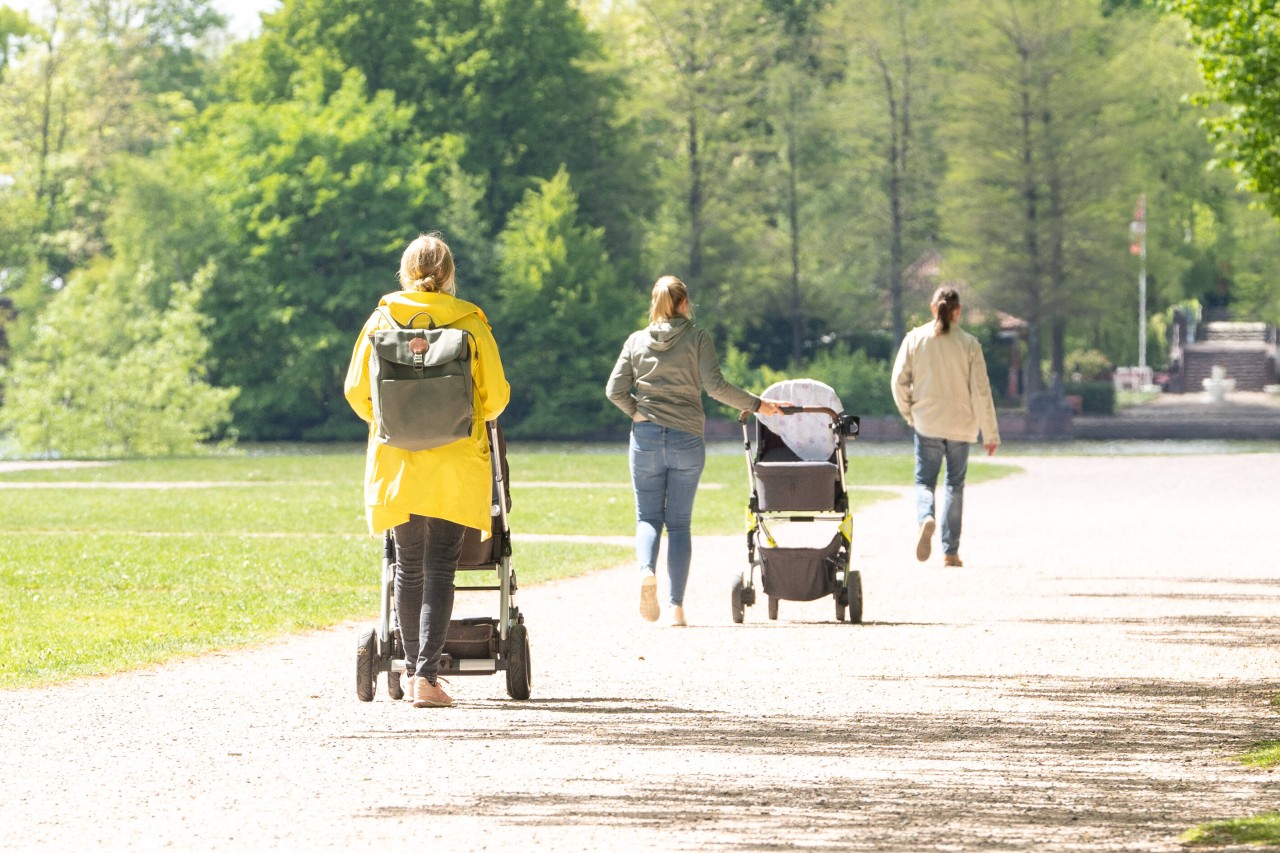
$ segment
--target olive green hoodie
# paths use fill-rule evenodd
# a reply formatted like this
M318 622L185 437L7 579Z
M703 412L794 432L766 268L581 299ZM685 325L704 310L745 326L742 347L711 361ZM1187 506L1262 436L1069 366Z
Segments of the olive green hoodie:
M701 436L704 430L705 416L702 406L702 391L723 404L742 410L756 411L761 403L759 398L731 384L722 376L711 335L684 317L675 317L668 321L656 323L629 336L607 382L606 396L633 419L637 413L644 419L664 427L680 430Z

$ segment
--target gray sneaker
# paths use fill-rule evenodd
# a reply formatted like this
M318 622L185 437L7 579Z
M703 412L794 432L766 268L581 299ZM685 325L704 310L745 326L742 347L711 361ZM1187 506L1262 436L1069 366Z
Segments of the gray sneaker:
M927 517L921 525L916 550L916 556L919 562L923 562L927 561L931 553L931 539L936 526L934 517Z

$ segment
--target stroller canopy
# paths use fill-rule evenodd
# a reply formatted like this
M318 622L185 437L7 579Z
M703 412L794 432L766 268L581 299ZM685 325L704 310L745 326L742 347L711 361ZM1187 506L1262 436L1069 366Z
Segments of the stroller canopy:
M789 415L756 415L760 422L779 438L801 461L824 461L829 459L837 448L837 438L833 431L831 418L824 413L800 413ZM797 406L822 406L842 414L843 406L837 394L830 386L813 379L794 379L777 382L768 387L761 396L773 400L789 401Z

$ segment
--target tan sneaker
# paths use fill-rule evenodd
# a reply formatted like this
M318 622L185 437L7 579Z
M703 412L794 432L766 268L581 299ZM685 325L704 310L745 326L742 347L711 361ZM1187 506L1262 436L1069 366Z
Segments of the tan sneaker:
M660 610L657 598L657 588L656 577L651 574L644 574L640 584L640 614L647 621L654 622L658 620L660 615Z
M452 705L453 701L438 684L432 684L424 677L417 677L415 681L414 702L414 707L420 708L425 707L446 707Z
M944 554L943 564L947 567L963 567L963 563L957 554Z
M407 689L404 695L404 699L411 703L415 701L417 688L417 684L419 677L415 675L411 675L407 677Z
M931 539L935 529L936 524L934 518L930 517L925 519L920 528L916 552L917 559L921 562L927 561L931 553Z
M672 605L669 610L668 615L668 620L667 624L672 627L685 627L687 624L682 606L678 605Z

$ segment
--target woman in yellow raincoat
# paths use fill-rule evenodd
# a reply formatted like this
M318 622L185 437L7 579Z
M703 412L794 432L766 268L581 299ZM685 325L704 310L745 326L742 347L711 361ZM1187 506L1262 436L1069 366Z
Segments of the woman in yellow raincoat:
M439 661L453 609L454 582L465 527L491 532L492 475L486 421L495 420L508 404L510 393L495 339L481 308L457 298L452 253L438 234L419 235L403 252L399 273L402 290L382 297L356 342L345 382L345 396L356 413L371 425L366 463L365 500L370 532L376 536L392 529L396 547L395 597L409 677L408 696L416 707L438 707L453 704L438 682ZM415 315L425 312L436 324L464 330L471 334L475 347L472 368L475 416L471 436L430 450L409 451L381 443L375 430L370 375L371 332L391 326L381 311L388 310L396 322L407 326Z

